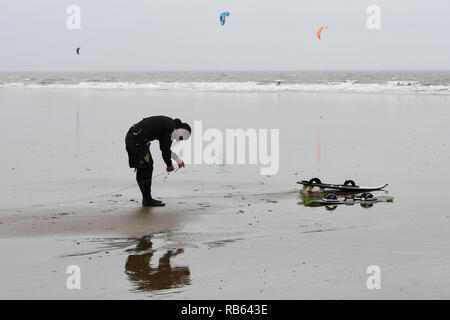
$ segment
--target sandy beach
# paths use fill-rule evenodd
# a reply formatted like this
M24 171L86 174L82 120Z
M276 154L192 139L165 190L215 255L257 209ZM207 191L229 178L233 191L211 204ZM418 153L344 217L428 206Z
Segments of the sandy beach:
M0 214L0 299L47 299L248 299L450 299L450 214L447 207L450 150L449 146L450 96L430 93L374 92L277 92L125 89L1 87L0 92L2 115L0 122L1 201ZM155 162L153 194L167 203L164 208L143 208L133 172L128 166L123 138L130 126L145 117L160 114L178 117L190 123L202 121L204 128L275 128L280 130L280 164L278 174L271 176L260 175L259 165L220 165L192 164L167 176L157 142L150 145ZM304 206L297 181L314 177L337 184L351 178L362 185L390 184L384 193L394 196L394 203L377 203L369 208L342 205L331 211L321 207L313 208ZM81 269L81 290L68 290L66 268L77 264ZM368 290L366 268L377 264L381 270L381 290Z

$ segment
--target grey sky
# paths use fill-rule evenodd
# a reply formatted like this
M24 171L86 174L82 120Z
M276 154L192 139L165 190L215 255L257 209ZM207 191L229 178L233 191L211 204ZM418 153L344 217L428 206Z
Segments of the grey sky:
M7 1L0 2L0 71L31 70L247 70L366 69L450 69L450 0L326 0L312 1L290 0L85 0L41 0L37 1L21 0ZM372 4L380 6L382 13L381 30L368 30L366 26L366 8ZM66 9L69 4L79 5L81 9L81 30L68 30L66 26L67 16ZM219 13L229 10L230 14L224 27L219 25ZM324 31L321 42L316 37L316 29L323 24L330 28ZM74 50L81 46L81 55L77 56Z

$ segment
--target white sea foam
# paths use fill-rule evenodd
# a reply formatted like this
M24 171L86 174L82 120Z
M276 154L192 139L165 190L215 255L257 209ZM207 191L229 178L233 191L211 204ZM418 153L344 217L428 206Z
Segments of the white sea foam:
M38 88L67 89L88 89L111 90L150 90L161 91L165 90L180 91L201 91L224 92L337 92L370 93L414 93L437 94L450 95L450 85L438 85L424 84L418 81L390 81L383 83L362 83L352 80L341 82L315 83L289 83L283 82L279 85L275 82L256 82L252 81L242 82L147 82L135 82L101 81L96 80L94 81L86 81L74 83L62 83L54 81L32 82L6 82L0 83L0 88L11 87Z

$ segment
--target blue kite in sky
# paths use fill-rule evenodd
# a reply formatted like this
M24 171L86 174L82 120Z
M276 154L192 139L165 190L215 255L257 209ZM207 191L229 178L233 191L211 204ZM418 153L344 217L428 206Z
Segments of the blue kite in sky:
M230 13L228 12L224 12L220 14L220 22L222 26L226 23L225 22L226 17L230 15Z

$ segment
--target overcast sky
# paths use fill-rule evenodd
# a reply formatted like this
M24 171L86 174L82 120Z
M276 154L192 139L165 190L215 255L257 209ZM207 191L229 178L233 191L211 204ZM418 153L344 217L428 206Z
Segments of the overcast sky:
M315 1L289 0L47 0L1 0L0 5L0 71L33 70L42 71L53 70L239 70L414 69L450 69L450 0L319 0ZM366 8L373 4L381 7L381 30L368 30L366 26ZM71 3L81 7L81 30L68 30L66 24L68 16L66 9ZM229 10L230 14L224 27L219 24L219 13ZM324 31L322 40L316 39L316 30L324 24L330 28ZM74 52L78 46L82 48L79 56Z

